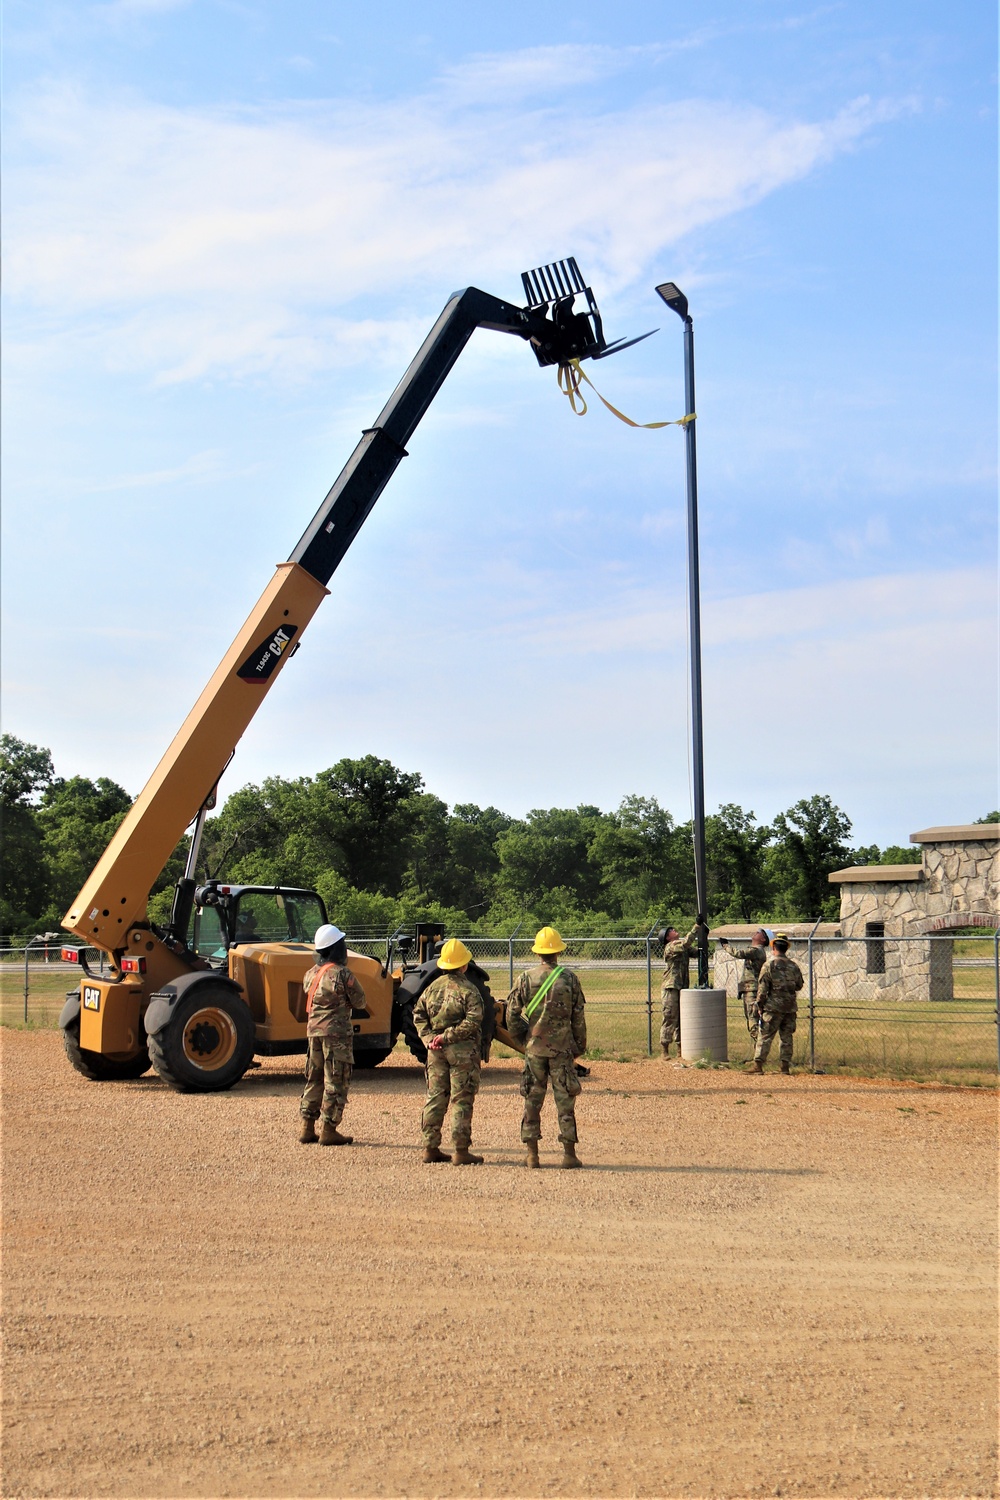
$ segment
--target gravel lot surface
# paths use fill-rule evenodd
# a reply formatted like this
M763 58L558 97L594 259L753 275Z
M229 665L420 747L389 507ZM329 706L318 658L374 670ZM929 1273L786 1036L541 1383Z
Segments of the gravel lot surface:
M507 1062L485 1070L474 1130L484 1167L422 1166L418 1155L422 1073L400 1056L374 1073L356 1075L345 1125L358 1139L351 1149L297 1145L297 1060L270 1060L229 1094L179 1096L152 1075L131 1084L90 1084L68 1069L57 1033L3 1032L5 1258L4 1496L992 1496L997 1483L996 1099L985 1092L795 1076L758 1078L660 1063L595 1063L578 1107L585 1172L524 1171L518 1139L518 1068ZM556 1163L550 1100L542 1155Z

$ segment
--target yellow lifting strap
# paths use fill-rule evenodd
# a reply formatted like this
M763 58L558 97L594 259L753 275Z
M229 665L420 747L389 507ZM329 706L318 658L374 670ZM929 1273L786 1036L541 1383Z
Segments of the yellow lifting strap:
M619 410L603 397L586 373L582 369L578 358L558 366L558 382L560 391L567 396L573 412L578 415L586 414L588 406L581 389L581 382L586 381L607 409L621 421L633 428L658 429L673 425L685 427L696 418L695 412L678 419L645 423L637 423Z

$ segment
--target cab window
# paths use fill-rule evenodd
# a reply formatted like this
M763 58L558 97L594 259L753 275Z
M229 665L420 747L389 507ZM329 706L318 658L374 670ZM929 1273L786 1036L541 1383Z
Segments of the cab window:
M227 950L227 941L222 927L221 914L216 907L199 907L195 909L191 949L200 956L209 959L224 957Z

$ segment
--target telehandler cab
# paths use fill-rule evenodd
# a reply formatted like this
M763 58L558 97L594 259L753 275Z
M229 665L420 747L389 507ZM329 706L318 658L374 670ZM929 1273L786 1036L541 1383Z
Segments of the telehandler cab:
M243 1076L255 1055L304 1052L306 1024L302 977L313 962L311 938L328 914L315 891L196 882L196 870L205 822L235 747L282 668L295 652L332 576L402 457L411 436L476 327L513 334L528 342L542 367L614 354L638 339L607 344L596 302L573 257L522 274L527 306L519 307L471 287L453 294L373 426L366 431L289 558L278 569L63 920L82 946L62 953L85 969L79 987L69 994L60 1019L68 1056L76 1068L94 1080L138 1078L152 1065L164 1080L181 1091L228 1089ZM350 951L349 964L364 988L368 1014L355 1017L355 1065L372 1066L386 1058L401 1031L418 1057L423 1050L411 1023L415 985L405 959L394 973L391 941L384 962ZM184 875L177 881L169 923L159 927L147 918L148 895L185 830L194 821ZM85 948L101 949L110 958L110 974L93 974L85 961ZM496 1038L514 1046L501 1024Z

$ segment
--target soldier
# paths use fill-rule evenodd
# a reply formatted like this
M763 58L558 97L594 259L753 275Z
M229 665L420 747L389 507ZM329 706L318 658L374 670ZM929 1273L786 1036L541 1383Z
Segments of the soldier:
M321 1121L319 1144L328 1146L352 1144L353 1136L341 1134L338 1129L347 1103L353 1060L352 1011L367 1013L362 986L347 966L346 934L330 923L317 929L314 940L318 962L304 975L303 984L306 994L308 1048L305 1067L305 1085L300 1104L302 1124L299 1140L304 1144L317 1142L315 1123L318 1115Z
M762 1073L775 1033L780 1035L780 1055L781 1073L789 1074L797 1014L797 993L804 985L803 975L798 965L786 956L789 945L788 935L778 932L771 944L775 955L764 964L758 979L756 1005L760 1020L753 1070L757 1074Z
M733 959L743 960L743 973L738 985L738 995L742 1002L747 1026L752 1042L756 1045L759 1028L756 1006L756 998L759 975L767 959L768 935L764 928L759 928L752 938L750 947L729 950L727 938L720 938L719 943Z
M474 1099L479 1090L483 1019L483 1001L478 989L466 975L472 954L459 939L446 941L436 963L442 972L419 996L414 1011L415 1028L428 1049L426 1068L428 1091L421 1119L424 1163L451 1162L456 1165L482 1164L484 1158L470 1151ZM453 1157L440 1150L442 1126L450 1101L452 1114Z
M506 1027L516 1042L526 1044L521 1090L525 1102L520 1135L526 1149L526 1167L539 1168L538 1143L541 1137L540 1117L548 1082L551 1078L563 1156L560 1167L573 1169L583 1166L576 1154L577 1132L574 1103L582 1088L573 1060L586 1050L585 997L578 977L569 969L556 963L556 957L567 947L556 929L544 926L536 935L532 950L542 960L536 967L521 974L506 1002Z
M689 988L689 963L696 950L697 922L682 940L675 927L667 927L664 936L664 968L661 986L662 1020L660 1039L662 1057L668 1059L670 1043L676 1040L678 1057L681 1050L679 1023L679 998L681 988Z

